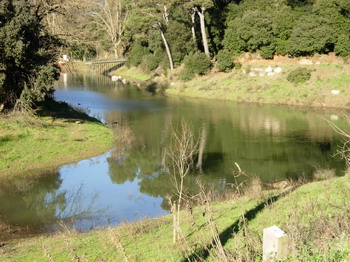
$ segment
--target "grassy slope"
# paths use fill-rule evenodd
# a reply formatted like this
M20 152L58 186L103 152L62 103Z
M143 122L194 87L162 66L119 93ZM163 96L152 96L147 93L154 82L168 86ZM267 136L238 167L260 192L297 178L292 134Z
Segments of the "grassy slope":
M126 67L123 67L119 69L112 72L112 75L117 75L122 77L128 80L128 81L137 82L145 82L151 79L152 77L152 76L148 74L143 72L139 69L135 68L130 68L130 69Z
M245 102L251 102L281 104L329 107L335 107L350 108L350 73L350 65L344 65L319 64L321 65L286 65L282 66L283 72L275 76L255 77L244 75L241 70L235 70L231 73L216 73L196 78L186 83L176 82L176 85L166 90L166 94L171 95L230 100ZM314 70L311 79L306 83L294 85L286 80L288 73L298 67L305 67ZM334 95L330 93L334 88L342 92L338 95ZM266 68L266 65L255 65L251 67L257 67Z
M20 115L0 118L0 178L7 178L30 174L35 174L50 169L55 168L61 165L74 162L104 153L112 146L113 138L112 131L96 120L74 110L65 105L56 103L54 104L46 105L45 110L38 111L39 117ZM80 120L80 124L75 122Z
M286 195L269 201L268 205L253 199L244 198L220 203L214 203L211 208L215 224L218 230L218 235L230 259L234 258L238 261L259 261L261 257L261 244L262 228L278 224L291 238L292 261L343 261L348 258L350 253L349 240L350 232L348 228L339 228L341 214L349 218L350 184L350 175L343 177L305 185ZM126 256L129 261L181 261L186 257L196 258L196 254L209 261L220 261L212 248L208 253L206 247L212 240L212 234L213 224L209 225L205 223L208 216L208 211L205 217L202 216L203 208L197 207L194 213L194 220L188 212L184 212L182 220L183 235L186 236L186 241L181 241L176 244L172 244L172 217L168 216L125 225L118 227L84 234L70 233L64 233L54 236L40 237L9 243L0 249L0 261L45 261L50 257L55 261L69 261L75 256L84 257L91 261L122 261ZM245 220L241 219L244 214Z

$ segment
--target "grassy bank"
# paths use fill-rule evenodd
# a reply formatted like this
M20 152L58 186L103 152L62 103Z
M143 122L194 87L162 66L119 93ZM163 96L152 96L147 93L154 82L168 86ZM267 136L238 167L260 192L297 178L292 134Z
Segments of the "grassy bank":
M113 72L112 74L115 75L121 76L121 77L126 79L131 82L140 83L142 83L151 80L152 78L151 74L148 74L144 72L140 69L134 67L132 68L128 68L125 66Z
M349 258L350 252L349 240L350 234L350 209L348 204L350 200L350 179L348 174L347 176L304 185L296 189L266 193L262 196L240 198L195 208L193 212L183 211L181 215L182 238L176 244L172 244L172 215L124 225L117 227L83 234L70 231L51 236L45 236L4 243L0 249L0 260L5 261L66 261L70 260L81 261L219 261L261 261L262 229L274 225L281 227L289 236L291 254L288 261L344 261Z
M41 173L58 167L62 165L74 162L101 154L107 151L111 148L113 141L113 135L111 130L95 119L88 116L71 108L67 104L52 102L44 104L38 108L36 116L16 114L0 116L0 178L3 179L19 176L29 175Z
M241 69L234 70L230 73L214 73L204 76L198 77L188 82L182 82L176 81L170 88L166 90L166 94L173 95L228 100L243 102L265 103L304 106L350 108L350 66L346 65L321 64L319 65L304 65L302 66L312 71L310 80L304 83L294 84L286 80L289 73L301 65L286 65L282 66L282 73L271 76L251 76L247 73L252 66L250 65L245 66ZM265 69L267 65L254 65L254 68L258 68ZM332 94L332 90L338 90L341 92L337 95Z
M239 102L276 104L300 106L323 107L350 108L350 65L339 61L328 61L324 59L319 62L311 64L299 65L298 60L288 59L283 60L272 61L268 60L248 61L242 62L242 68L235 69L228 73L218 72L214 70L210 73L204 76L197 76L192 80L185 82L177 79L181 72L182 68L178 68L167 76L161 76L153 77L149 74L142 73L139 69L124 67L111 74L122 76L127 79L140 81L138 82L147 81L151 84L157 83L163 86L167 83L168 88L166 89L165 94L171 96L183 96L199 98L237 101ZM311 78L306 83L293 84L286 79L290 72L300 67L306 68L311 71ZM283 72L269 76L258 76L259 71L254 71L254 69L261 70L266 70L269 65L273 68L280 67ZM338 90L340 94L333 94L331 90ZM254 72L257 76L251 76L249 72Z

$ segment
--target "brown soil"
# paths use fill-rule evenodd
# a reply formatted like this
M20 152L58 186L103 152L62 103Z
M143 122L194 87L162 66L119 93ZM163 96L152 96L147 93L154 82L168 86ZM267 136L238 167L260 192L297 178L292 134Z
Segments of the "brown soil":
M35 229L27 227L24 227L9 225L2 221L0 221L0 248L4 247L10 241L16 239L26 238L36 236L44 233L44 231L39 229Z

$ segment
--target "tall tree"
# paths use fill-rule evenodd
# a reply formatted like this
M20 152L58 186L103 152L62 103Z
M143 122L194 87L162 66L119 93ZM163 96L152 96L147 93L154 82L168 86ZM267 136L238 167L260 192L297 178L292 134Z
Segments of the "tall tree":
M165 49L167 54L170 69L173 70L174 69L173 60L169 44L165 35L169 21L169 9L167 1L157 1L156 5L152 0L146 0L148 1L136 2L133 3L128 7L131 8L130 15L127 22L127 27L129 39L134 42L136 38L148 38L152 31L157 30L160 35Z
M47 32L43 22L47 14L48 10L43 9L41 3L34 3L28 0L20 0L16 1L8 0L3 0L0 4L0 51L0 91L0 107L11 108L16 105L31 105L33 102L43 100L53 92L53 81L57 79L59 70L55 63L57 57L59 41Z
M199 17L201 33L202 38L202 42L205 54L209 57L210 57L210 53L209 49L207 33L206 28L205 17L207 10L215 6L212 0L192 0L188 1L184 0L184 4L188 9L191 15L192 23L192 28L191 26L193 36L195 40L195 15L196 13Z
M105 31L108 37L113 49L115 57L117 58L120 56L120 52L119 48L122 42L124 32L125 28L125 23L128 15L128 11L124 8L122 4L122 0L105 0L102 2L96 2L98 10L90 13L96 18L94 22L98 25L98 27Z

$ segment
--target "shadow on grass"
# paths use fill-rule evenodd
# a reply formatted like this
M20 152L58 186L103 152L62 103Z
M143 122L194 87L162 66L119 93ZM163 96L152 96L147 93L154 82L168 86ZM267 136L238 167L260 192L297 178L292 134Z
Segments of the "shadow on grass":
M273 196L246 212L243 216L246 223L254 219L258 213L262 211L265 207L275 202L280 198L290 193L296 189L296 187L294 187L276 196ZM202 261L208 258L210 254L210 250L215 246L215 240L213 239L209 244L203 247L198 249L187 257L181 261L183 262L194 261ZM222 246L224 246L232 236L233 234L237 234L241 229L241 219L237 219L236 221L219 234L219 238L221 242Z
M100 123L100 121L94 118L89 116L84 112L74 108L64 102L58 102L52 99L42 102L38 103L36 113L39 116L49 116L54 118L65 119L70 122L80 120L84 121Z

